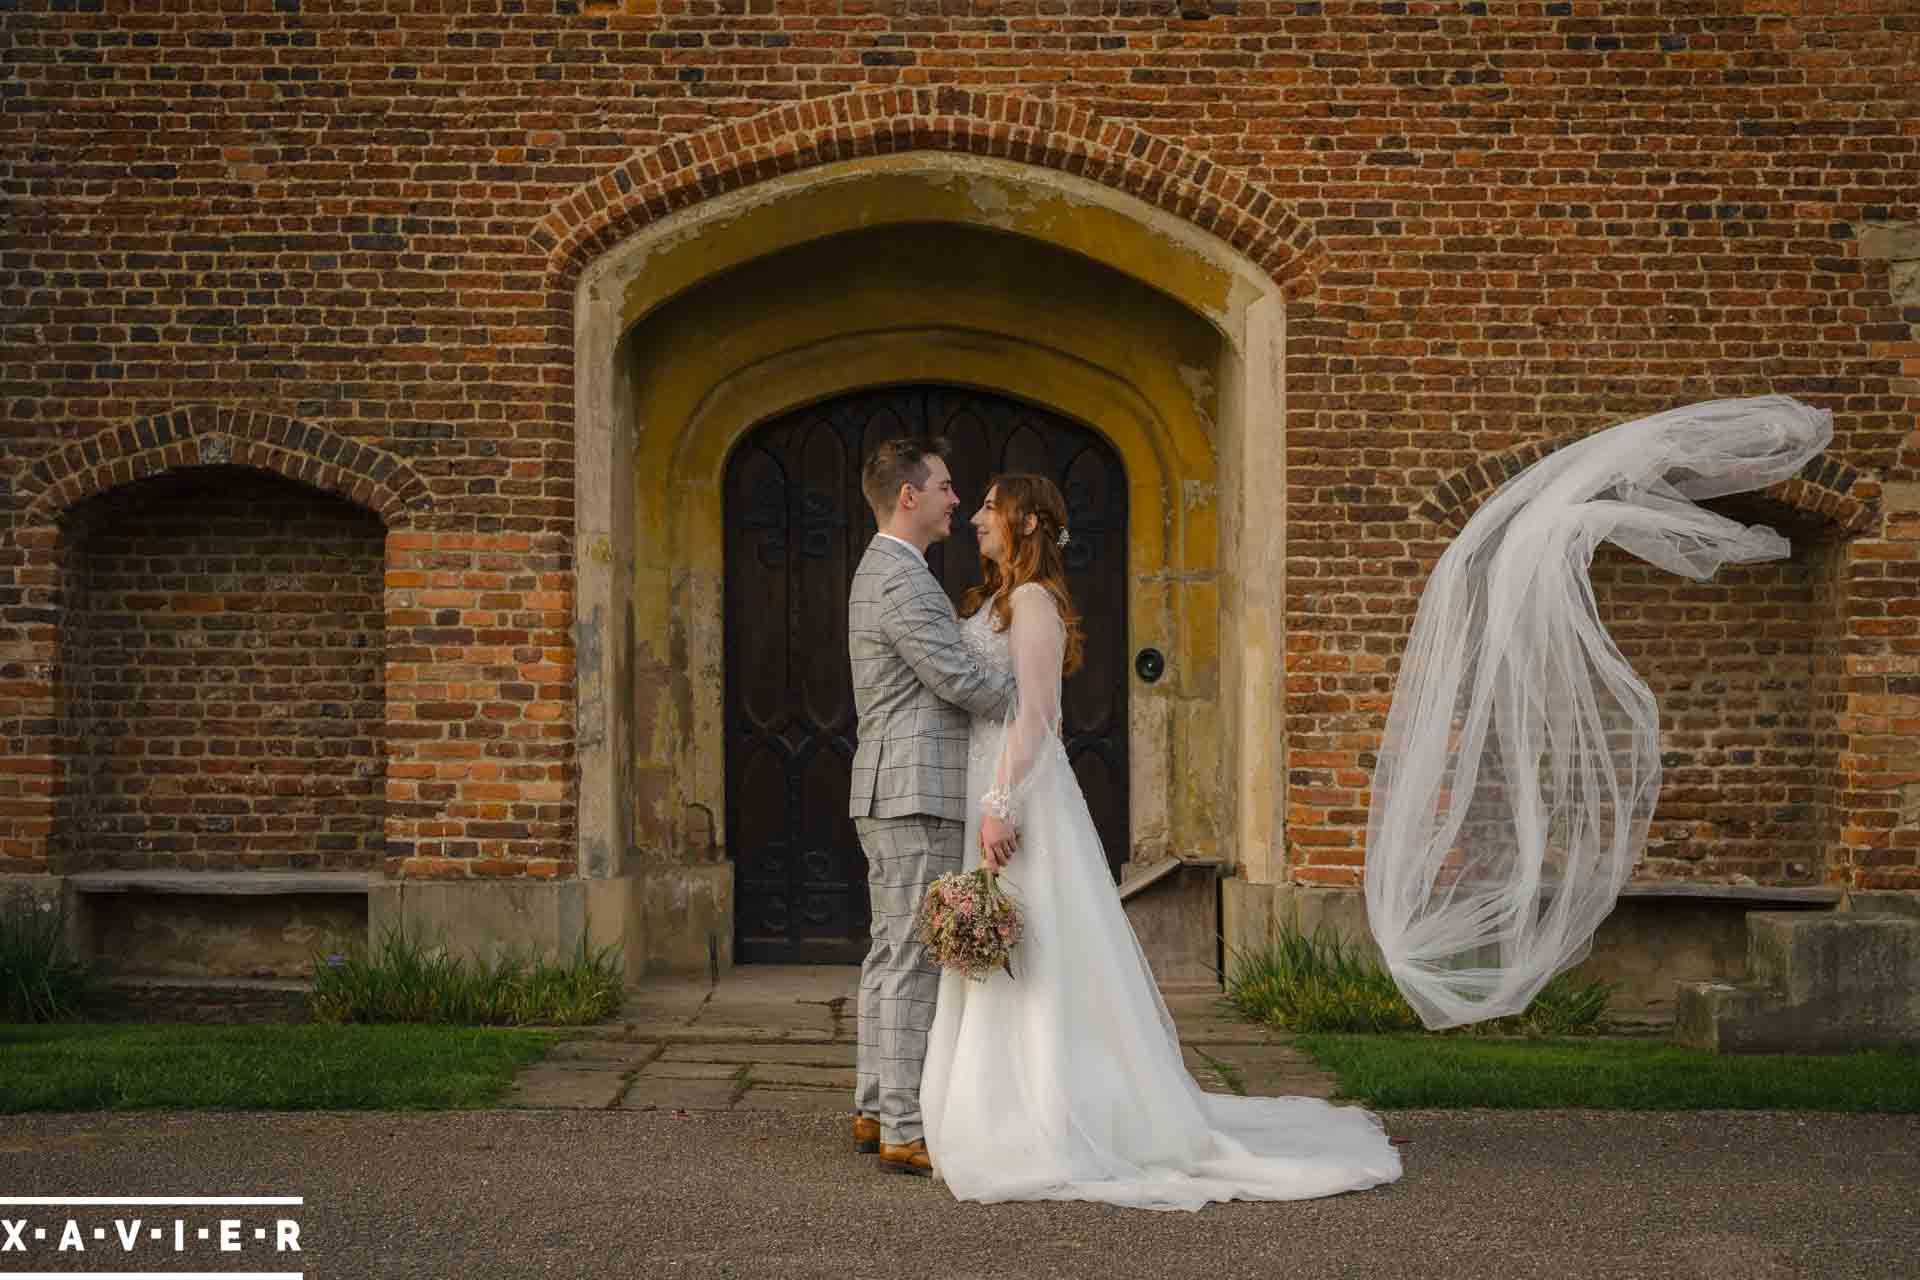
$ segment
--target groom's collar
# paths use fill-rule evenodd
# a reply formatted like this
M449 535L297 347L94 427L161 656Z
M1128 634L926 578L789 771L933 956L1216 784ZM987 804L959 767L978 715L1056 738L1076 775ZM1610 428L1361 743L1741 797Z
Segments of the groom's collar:
M925 554L912 544L886 532L878 532L876 536L876 541L883 540L893 543L905 549L917 559L924 567L928 564Z

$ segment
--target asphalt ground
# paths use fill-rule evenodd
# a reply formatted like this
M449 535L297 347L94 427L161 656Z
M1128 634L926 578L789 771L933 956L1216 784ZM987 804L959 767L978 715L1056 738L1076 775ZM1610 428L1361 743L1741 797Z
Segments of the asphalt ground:
M0 1196L302 1196L300 1208L3 1208L0 1215L52 1226L48 1241L0 1254L0 1274L215 1270L297 1272L309 1277L888 1277L1391 1277L1480 1280L1502 1277L1911 1277L1920 1275L1920 1117L1732 1113L1388 1112L1407 1167L1400 1184L1314 1202L1215 1205L1194 1214L1133 1211L1083 1204L961 1205L936 1183L882 1174L850 1149L843 1117L772 1111L508 1110L446 1113L152 1113L9 1117L0 1123ZM224 1256L191 1235L223 1215L240 1219L243 1235L277 1215L297 1222L301 1252L277 1254L250 1240ZM111 1219L140 1215L149 1223L187 1222L187 1251L147 1241L122 1254ZM82 1254L53 1247L68 1218L109 1229Z

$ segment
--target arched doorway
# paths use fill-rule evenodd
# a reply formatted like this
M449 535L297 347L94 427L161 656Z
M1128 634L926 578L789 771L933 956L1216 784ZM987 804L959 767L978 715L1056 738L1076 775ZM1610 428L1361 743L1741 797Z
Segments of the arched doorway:
M1070 583L1087 623L1086 663L1063 690L1066 744L1116 874L1128 854L1127 575L1127 483L1118 452L1087 426L1015 398L961 387L918 384L856 392L789 412L756 428L730 456L725 481L726 828L735 865L735 958L743 962L846 963L859 961L869 947L865 865L845 803L856 728L846 652L846 599L851 574L876 527L860 493L858 471L867 450L883 439L913 432L945 436L965 516L975 508L994 473L1032 471L1053 477L1067 499L1073 536L1068 559ZM952 539L932 549L928 560L955 600L980 574L972 527L956 518Z
M1283 640L1285 493L1279 442L1285 304L1274 281L1208 233L1084 179L986 157L913 153L870 157L762 184L679 212L603 253L581 276L576 299L578 493L576 571L579 860L592 938L625 946L631 974L714 971L732 964L739 834L728 827L725 666L726 484L729 461L760 424L859 387L963 385L1039 404L1097 429L1123 461L1128 491L1126 655L1150 648L1166 657L1158 679L1128 676L1128 866L1152 864L1172 854L1228 858L1264 885L1283 865L1273 778L1285 775L1279 719Z

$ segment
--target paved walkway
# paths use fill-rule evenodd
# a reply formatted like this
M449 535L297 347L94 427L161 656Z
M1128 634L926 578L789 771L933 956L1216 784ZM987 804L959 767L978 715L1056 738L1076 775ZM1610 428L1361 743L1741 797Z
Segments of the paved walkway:
M652 982L631 991L617 1021L586 1030L519 1075L509 1103L522 1108L847 1113L854 1084L856 1037L854 1002L858 973L856 967L742 966L712 986L705 979ZM1189 1069L1205 1089L1226 1094L1331 1096L1335 1084L1282 1036L1225 1014L1212 994L1169 997Z

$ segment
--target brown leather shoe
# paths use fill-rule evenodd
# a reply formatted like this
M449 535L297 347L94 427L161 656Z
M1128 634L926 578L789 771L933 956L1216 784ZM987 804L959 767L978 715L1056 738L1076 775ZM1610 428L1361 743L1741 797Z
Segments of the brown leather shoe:
M882 1142L879 1149L879 1166L882 1171L924 1177L932 1175L933 1167L924 1139L901 1145Z
M856 1114L853 1118L853 1136L857 1153L864 1154L876 1154L881 1148L881 1129L878 1121L873 1118Z

